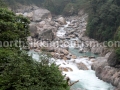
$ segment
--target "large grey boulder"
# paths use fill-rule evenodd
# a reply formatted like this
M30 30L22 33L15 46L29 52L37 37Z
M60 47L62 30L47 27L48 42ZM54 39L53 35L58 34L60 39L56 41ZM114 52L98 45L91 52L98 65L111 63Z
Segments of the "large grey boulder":
M38 39L45 40L52 40L50 41L54 40L55 36L53 30L52 29L48 29L48 30L41 31L41 32L38 37Z
M119 84L120 80L120 69L118 68L113 67L109 66L107 61L108 55L110 58L109 53L105 56L107 57L98 57L97 60L93 63L91 68L96 71L95 72L95 73L98 78L106 82L110 83L115 86L115 87L120 88L120 84L119 86L120 82ZM113 57L115 53L113 52L111 54ZM116 89L114 90L118 90L120 89Z
M23 15L23 16L29 18L32 22L33 18L33 12L27 12L29 13L25 12Z
M38 22L42 20L43 19L48 19L52 18L51 12L49 10L40 8L38 9L33 11L33 20L34 22Z
M117 57L115 51L112 51L110 55L109 56L107 61L109 66L115 66L117 63Z
M57 20L59 23L63 25L66 24L66 21L64 17L59 17Z
M101 68L108 65L107 63L107 59L104 57L97 57L95 62L92 64L91 68L96 71L97 68L101 67Z
M83 63L81 62L82 63L77 63L77 66L79 70L89 70L87 66Z
M30 24L29 27L30 35L32 38L36 38L38 36L38 32L36 24Z

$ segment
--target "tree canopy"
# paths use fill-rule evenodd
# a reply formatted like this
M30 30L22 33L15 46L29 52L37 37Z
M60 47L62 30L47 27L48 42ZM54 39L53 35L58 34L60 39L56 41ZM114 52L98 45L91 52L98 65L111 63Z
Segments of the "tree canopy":
M80 11L78 10L82 8L83 9L87 7L88 5L85 4L90 0L5 0L6 3L10 6L14 8L18 8L16 7L20 5L19 4L25 5L29 5L34 4L38 6L46 8L52 12L54 14L59 14L68 15L73 15L78 13L76 12ZM72 5L73 9L74 7L72 14L71 13L69 14L68 9L70 12L71 8L68 6L71 5ZM13 5L14 3L14 7Z
M62 76L61 71L58 70L58 66L57 66L53 63L52 62L50 66L48 63L50 58L47 56L43 57L45 58L40 58L41 62L36 62L38 61L33 60L31 56L28 56L27 52L24 50L20 50L21 45L20 47L15 47L15 43L13 43L12 46L7 46L1 45L0 50L0 90L69 90L69 87L65 80L63 80L64 78L64 76ZM8 45L11 41L15 42L20 39L22 41L26 42L26 38L29 34L28 25L29 27L29 20L20 15L18 16L11 11L5 8L0 8L0 42L5 43L6 41ZM18 45L18 42L17 43Z
M87 35L90 37L95 39L99 41L111 40L114 39L114 36L120 24L120 5L118 0L90 0L90 7L89 18L87 28Z

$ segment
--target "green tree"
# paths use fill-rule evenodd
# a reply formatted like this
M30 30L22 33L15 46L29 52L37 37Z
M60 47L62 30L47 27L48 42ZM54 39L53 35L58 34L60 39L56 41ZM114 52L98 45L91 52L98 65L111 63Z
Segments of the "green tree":
M6 6L5 2L2 0L0 0L0 8L5 8Z
M18 53L13 52L11 54L9 49L7 52L3 50L0 50L0 53L6 53L4 54L8 56L7 57L2 54L0 58L0 66L1 64L0 71L0 90L69 90L69 88L65 80L63 80L64 78L64 76L62 76L60 71L58 70L58 66L57 66L53 63L52 62L50 66L48 63L50 63L49 60L48 56L45 56L39 60L41 60L41 62L38 62L34 60L27 54L19 51Z
M20 50L19 51L20 47L16 48L13 46L12 48L10 47L0 47L0 90L69 90L69 87L64 79L64 77L58 69L58 65L57 67L54 63L51 63L49 62L50 58L47 54L43 54L39 56L45 56L41 58L40 57L41 62L36 61L32 59L32 57L27 55L26 51ZM26 38L29 34L28 28L29 20L25 18L22 16L17 16L12 12L6 9L2 8L0 8L0 41L5 42L3 41L7 41L9 42L14 40L18 40L20 38L25 42L26 42Z
M86 32L88 36L97 40L100 41L110 40L114 38L114 35L116 31L120 24L120 6L117 4L118 3L112 0L90 0L90 4L91 8L89 14L87 29L87 32Z

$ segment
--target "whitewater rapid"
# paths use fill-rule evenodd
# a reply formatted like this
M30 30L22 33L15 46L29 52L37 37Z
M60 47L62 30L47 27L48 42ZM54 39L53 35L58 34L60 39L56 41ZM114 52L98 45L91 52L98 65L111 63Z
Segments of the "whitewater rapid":
M79 80L79 82L75 84L70 88L73 90L114 90L114 87L112 85L105 82L99 79L97 79L99 78L95 76L95 71L91 70L91 66L92 62L90 61L88 57L80 57L76 59L66 60L67 61L59 59L55 60L54 58L51 58L51 61L57 63L55 64L60 66L58 67L66 68L70 68L73 70L71 71L69 70L68 72L64 71L62 71L63 76L64 75L66 74L66 77L69 77L72 83L73 82ZM77 63L81 63L80 62L84 63L88 68L90 70L79 70L77 66ZM37 60L38 62L39 60L39 56L37 52L31 51L30 50L29 55L32 55L33 59Z
M72 71L70 70L67 72L63 70L62 72L64 76L66 73L66 77L69 77L72 83L73 82L79 80L79 82L75 84L71 87L71 90L114 90L114 87L112 85L105 82L99 79L97 79L99 78L95 76L95 71L91 70L92 61L90 61L88 57L83 57L84 55L81 54L81 56L80 53L79 54L78 50L72 49L70 48L71 53L77 56L79 56L81 57L77 57L77 59L64 60L59 59L55 60L56 59L52 58L51 61L57 63L55 64L60 66L58 67L67 68L71 68L72 70ZM66 33L67 32L63 29L66 28L67 28L70 23L71 22L67 22L67 24L62 27L60 27L57 33L57 36L60 37L64 37ZM81 62L86 65L89 70L79 70L77 66L77 63L81 63ZM32 55L32 58L38 61L39 61L39 56L37 52L31 51L30 50L29 55ZM88 54L85 54L88 56L89 52ZM90 53L90 55L94 55L92 54Z

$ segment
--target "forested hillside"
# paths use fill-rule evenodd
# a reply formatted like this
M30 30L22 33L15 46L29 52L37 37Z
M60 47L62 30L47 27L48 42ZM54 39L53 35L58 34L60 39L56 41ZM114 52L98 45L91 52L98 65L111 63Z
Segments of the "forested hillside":
M87 32L88 36L95 39L99 41L111 40L115 39L113 38L116 37L116 34L118 39L119 34L118 36L117 33L118 35L119 30L117 29L119 29L120 21L120 0L91 0L90 3L90 7L89 18L87 28Z
M36 4L35 5L46 8L52 12L54 14L59 14L70 15L77 14L80 9L85 9L88 3L86 2L90 0L5 0L5 1L10 7L15 8L19 8L17 7L21 4L26 5Z
M116 41L120 41L120 0L90 0L90 8L87 27L87 31L86 32L89 37L97 40L100 42L107 41L111 41L115 42ZM119 61L119 62L116 62L117 65L118 63L119 65L120 59L120 49L119 45L117 46L115 46L113 45L112 49L115 49L116 55L114 59L118 61Z

